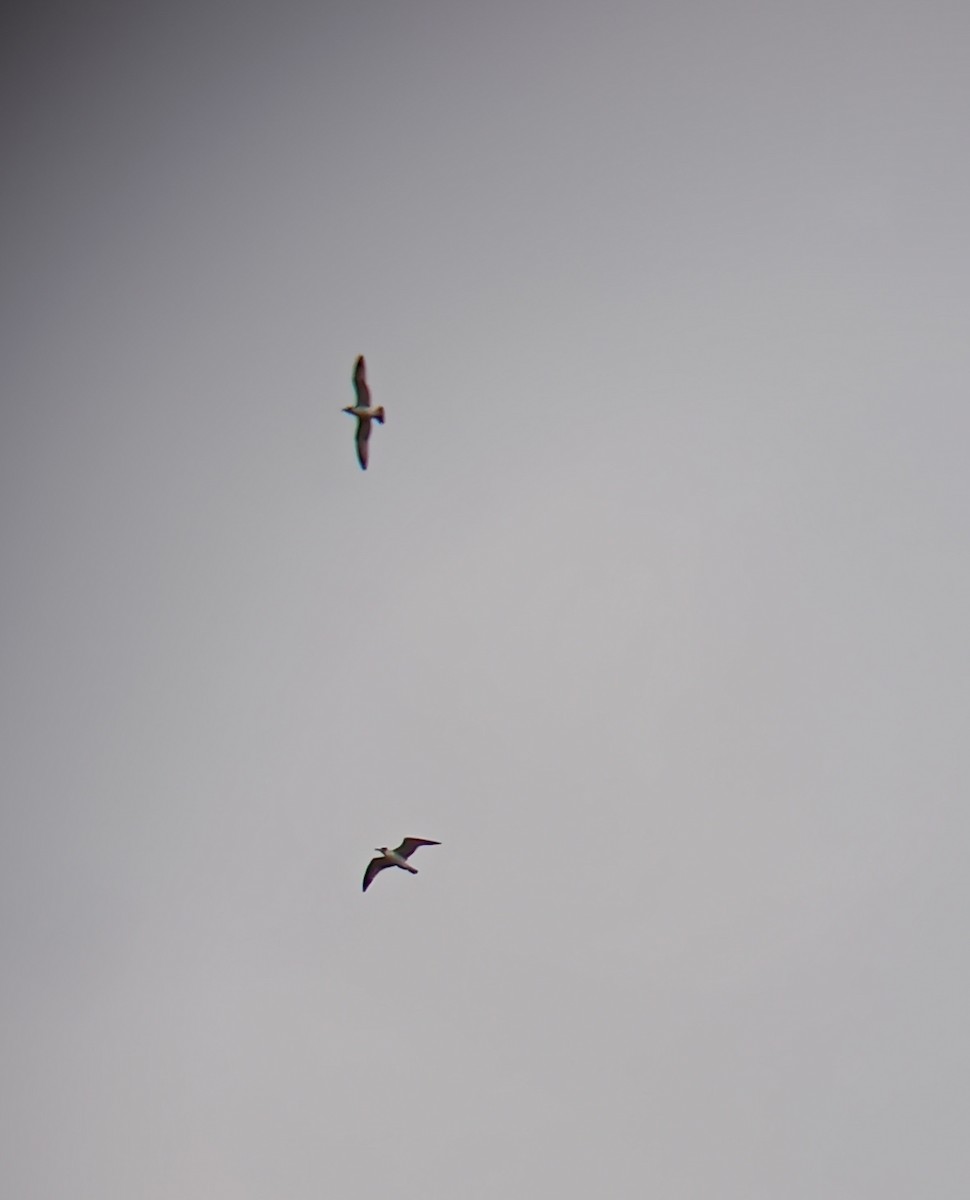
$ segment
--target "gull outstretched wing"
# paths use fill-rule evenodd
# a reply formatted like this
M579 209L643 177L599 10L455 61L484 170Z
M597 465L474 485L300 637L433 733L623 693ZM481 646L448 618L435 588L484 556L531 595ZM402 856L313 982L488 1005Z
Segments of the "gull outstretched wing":
M442 843L436 841L417 838L405 838L402 842L396 849L396 853L405 859L409 858L418 847L425 846L439 845Z
M390 859L382 855L371 860L366 869L363 879L362 890L366 891L375 877L380 871L393 865Z
M356 361L353 378L357 399L357 405L361 407L370 407L370 394L366 378L366 366L364 356L360 355Z
M371 430L371 419L359 417L356 434L356 441L357 455L361 468L366 470L368 463L368 442Z

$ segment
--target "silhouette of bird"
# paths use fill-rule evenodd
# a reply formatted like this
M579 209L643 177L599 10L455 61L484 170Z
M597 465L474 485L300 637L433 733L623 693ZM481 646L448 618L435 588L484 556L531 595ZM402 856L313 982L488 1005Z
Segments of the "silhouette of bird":
M418 874L417 869L410 865L407 861L416 850L423 846L433 846L442 844L436 841L417 838L405 838L399 846L393 850L386 847L376 848L380 857L373 858L369 863L364 875L362 888L365 892L377 874L388 867L396 866L413 874Z
M357 401L355 405L342 408L343 412L353 415L357 418L356 440L357 455L361 468L366 470L368 463L368 444L373 420L383 425L385 418L384 406L372 407L369 387L366 380L366 366L364 356L360 355L356 361L353 378Z

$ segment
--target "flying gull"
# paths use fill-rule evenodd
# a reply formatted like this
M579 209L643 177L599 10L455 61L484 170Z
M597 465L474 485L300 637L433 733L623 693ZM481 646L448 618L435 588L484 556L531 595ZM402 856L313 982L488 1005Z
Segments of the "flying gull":
M353 378L357 401L355 406L346 407L341 410L357 417L356 443L358 460L362 469L366 470L368 463L368 441L370 436L372 421L376 420L380 424L384 424L385 414L383 406L371 407L370 393L366 379L366 368L364 356L360 355L356 361Z
M405 838L399 846L393 850L386 847L377 848L380 856L371 860L365 872L362 891L366 891L373 880L378 873L388 867L395 866L414 874L418 873L416 868L410 865L407 861L418 847L441 845L438 841L416 838Z

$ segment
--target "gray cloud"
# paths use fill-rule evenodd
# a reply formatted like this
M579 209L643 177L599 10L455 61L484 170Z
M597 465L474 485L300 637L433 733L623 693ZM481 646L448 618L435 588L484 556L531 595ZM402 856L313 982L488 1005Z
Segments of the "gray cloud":
M95 1197L445 1196L959 1197L966 1174L966 958L967 474L966 16L951 5L503 5L477 10L428 2L401 6L205 5L24 14L6 42L0 521L5 573L2 629L2 1175L9 1195ZM361 351L387 417L364 477L353 457L349 372ZM441 839L416 878L389 872L362 898L359 881L372 847L408 834Z

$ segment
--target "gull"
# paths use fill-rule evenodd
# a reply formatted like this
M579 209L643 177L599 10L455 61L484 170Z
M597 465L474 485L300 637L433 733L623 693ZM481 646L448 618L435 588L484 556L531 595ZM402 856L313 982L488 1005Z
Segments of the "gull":
M365 872L362 890L366 891L376 875L382 870L392 866L396 866L414 874L418 873L416 868L410 865L407 861L418 847L441 845L438 841L416 838L405 838L399 846L393 850L386 847L376 848L380 856L371 860Z
M356 443L358 460L362 469L366 470L368 463L368 441L370 436L372 420L376 420L379 424L384 424L385 414L383 406L371 407L369 388L366 381L366 368L364 356L360 355L356 361L353 378L357 401L356 405L343 408L342 411L357 417Z

